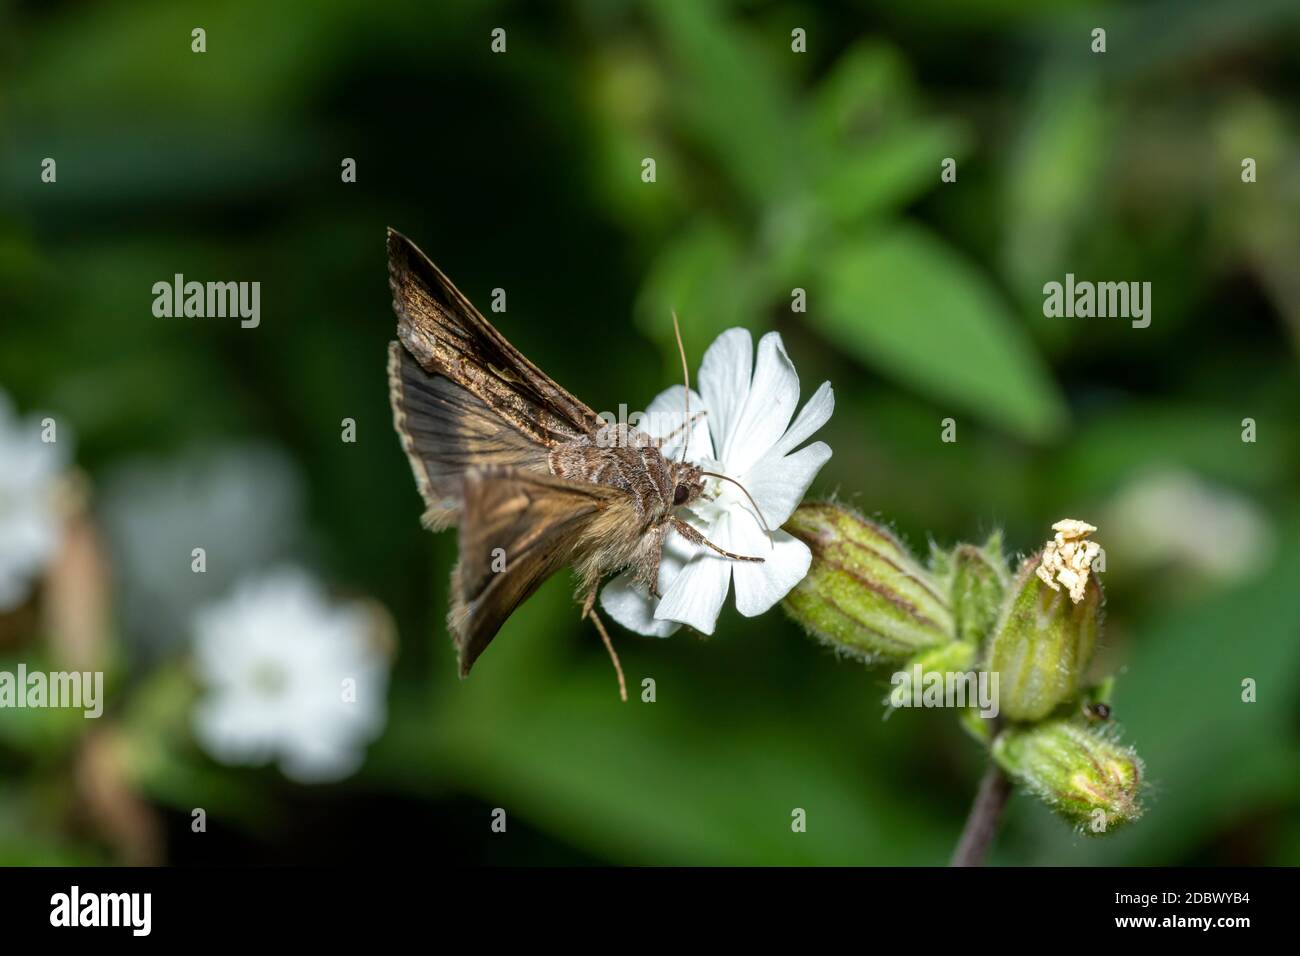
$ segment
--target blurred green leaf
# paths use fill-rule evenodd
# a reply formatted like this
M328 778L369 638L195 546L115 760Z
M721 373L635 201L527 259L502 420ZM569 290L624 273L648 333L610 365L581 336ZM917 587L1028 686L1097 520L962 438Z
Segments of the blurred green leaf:
M987 279L934 235L910 224L844 245L827 256L821 278L826 303L810 305L809 322L846 352L940 401L950 401L996 425L1031 439L1047 439L1064 424L1066 413L1060 394L1026 339L1023 330Z
M495 710L491 721L476 721L458 743L459 762L483 796L518 808L528 819L594 851L631 862L729 865L915 863L943 859L944 839L927 826L924 815L883 781L845 765L830 749L809 744L819 732L818 721L775 714L765 719L734 705L726 725L714 725L710 734L692 734L687 726L670 727L671 714L640 703L629 704L627 714L611 712L613 691L605 670L548 688ZM792 811L804 808L809 820L807 833L791 832Z
M0 747L9 748L46 763L67 755L85 733L94 726L94 721L85 717L85 707L50 707L52 690L48 679L51 672L51 662L43 656L28 655L0 660L0 671L12 676L15 694L27 699L28 686L17 685L18 665L22 664L29 679L36 674L43 675L47 705L35 708L11 704L0 712ZM107 701L99 700L100 705L107 706Z
M912 117L915 97L911 76L905 60L895 48L877 41L862 41L853 46L840 56L810 96L806 124L812 142L832 143L861 141Z
M752 40L744 29L717 16L718 4L686 0L657 0L650 8L665 37L670 54L681 73L675 96L694 136L714 154L751 203L759 206L779 199L789 191L795 154L793 98L771 58L771 52Z
M1076 238L1098 206L1109 199L1099 184L1105 159L1116 141L1111 129L1112 105L1103 100L1097 82L1075 73L1053 73L1038 82L1019 141L1008 161L1005 174L1005 241L1002 257L1003 267L1025 300L1040 302L1043 283L1062 279Z
M1110 493L1125 482L1156 467L1182 467L1200 475L1243 486L1261 487L1282 479L1297 453L1293 442L1282 437L1286 426L1270 416L1258 420L1259 429L1279 439L1242 443L1241 415L1237 410L1196 403L1143 402L1114 407L1084 423L1052 464L1052 483L1063 500L1078 500Z
M869 768L868 762L886 761L909 729L899 720L883 726L876 681L855 666L824 672L836 686L830 693L823 683L809 696L792 687L789 696L750 693L756 674L732 682L718 680L751 656L764 673L790 672L770 651L793 647L820 672L833 662L779 615L757 623L728 614L727 632L704 644L681 637L663 641L614 632L629 682L629 703L620 703L613 673L593 631L576 621L568 583L552 580L530 600L525 620L511 619L467 681L444 680L433 710L407 716L416 722L389 735L372 753L372 778L401 789L455 786L600 856L628 863L720 865L930 863L945 859L951 834L932 826L923 807ZM795 807L807 811L807 832L795 834L790 827ZM655 678L656 702L641 701L642 678ZM772 633L772 641L760 639L758 629ZM572 643L586 650L578 660Z
M836 154L822 178L813 186L822 215L827 222L846 224L870 216L895 211L939 182L941 158L960 156L960 135L955 124L937 121L907 123L864 144Z
M688 347L688 354L699 355L718 333L729 327L753 325L758 316L761 294L741 244L726 226L702 217L666 248L650 267L637 303L638 323L649 337L665 343L673 341L671 315L675 310L681 321L683 338Z

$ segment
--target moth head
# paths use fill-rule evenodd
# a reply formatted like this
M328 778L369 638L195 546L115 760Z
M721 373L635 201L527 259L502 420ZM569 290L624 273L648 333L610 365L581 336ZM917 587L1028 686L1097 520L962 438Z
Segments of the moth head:
M702 471L695 465L684 462L674 462L671 466L671 474L674 486L673 501L673 507L687 505L698 499L703 492L705 480Z

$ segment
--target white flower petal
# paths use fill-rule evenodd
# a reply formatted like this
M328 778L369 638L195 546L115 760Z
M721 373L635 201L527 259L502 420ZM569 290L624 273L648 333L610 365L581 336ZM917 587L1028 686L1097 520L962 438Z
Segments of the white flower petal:
M278 763L286 777L302 784L319 784L336 782L354 773L363 763L364 750L355 748L322 734L297 738L286 748Z
M744 406L721 447L721 459L730 474L743 475L776 444L788 426L798 403L799 383L793 364L786 353L779 333L770 332L760 340L754 374Z
M59 442L43 442L41 417L18 418L8 397L0 392L0 612L23 604L40 575L55 557L62 538L63 520L57 504L59 476L67 464L71 440L66 424L59 424Z
M784 531L778 530L769 538L752 519L741 518L733 522L737 527L732 543L736 552L764 557L763 563L745 562L734 562L736 594L736 606L742 615L752 617L766 612L783 598L807 574L811 561L811 552L803 542Z
M676 576L663 595L655 612L656 619L676 621L690 626L704 634L712 634L719 614L730 587L732 561L705 547L699 547L694 556ZM730 516L724 515L705 535L724 548L728 547L722 541L729 539Z
M614 578L602 591L600 597L602 608L617 622L628 629L646 636L666 637L676 632L681 625L672 621L655 619L655 612L660 601L633 584L633 571L629 570ZM661 595L666 593L684 566L695 555L695 547L670 528L667 535L658 571L658 590Z
M722 333L709 347L702 360L699 373L699 385L706 406L709 410L709 426L713 439L712 448L721 451L743 407L750 388L753 362L753 343L749 332L742 328L732 328Z
M602 608L610 618L627 629L646 636L666 637L676 632L681 626L673 621L656 619L654 615L659 602L642 589L633 585L633 572L627 571L612 579L601 591L600 602Z
M796 448L823 426L830 418L834 409L834 394L829 382L824 382L802 408L790 427L774 446L774 451L779 455L785 455Z
M758 463L744 480L744 484L758 506L769 528L776 529L786 522L802 500L812 482L832 453L828 444L818 441L794 453L781 457L772 452ZM745 502L746 511L752 507Z
M682 426L685 407L684 391L679 385L662 391L645 409L644 419L636 423L640 429L655 438L661 438L677 431ZM695 420L691 430L688 451L688 460L695 461L713 457L713 446L709 432L709 415L705 414L707 407L700 395L691 389L690 396L690 416ZM674 460L680 455L682 434L667 441L660 448L666 458Z
M241 695L217 695L197 703L193 714L193 729L195 736L203 746L223 763L239 765L257 765L267 762L271 757L279 737L275 714L252 697Z

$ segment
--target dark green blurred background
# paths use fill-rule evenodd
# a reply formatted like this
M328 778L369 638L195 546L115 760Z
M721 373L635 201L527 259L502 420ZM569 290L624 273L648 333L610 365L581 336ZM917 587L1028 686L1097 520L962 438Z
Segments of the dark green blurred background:
M715 334L731 325L782 332L807 394L824 378L835 383L838 410L822 435L835 451L816 486L892 523L918 551L1004 528L1011 550L1037 548L1061 516L1092 520L1107 551L1108 620L1101 666L1121 670L1114 712L1152 780L1145 819L1104 840L1081 837L1029 798L1015 798L991 859L1008 864L1297 863L1300 859L1300 139L1300 10L1293 1L1109 4L1009 0L857 2L273 3L154 2L5 4L0 23L0 385L22 411L52 409L68 424L113 561L113 725L120 740L117 809L89 814L76 784L85 721L0 734L0 862L307 861L929 864L947 861L981 770L981 754L943 711L882 716L889 675L834 658L776 611L752 621L726 609L711 640L614 635L631 683L655 677L658 702L619 704L607 656L558 577L513 617L468 682L458 681L443 618L455 537L421 532L419 499L390 424L383 359L394 330L382 240L390 224L417 241L482 309L504 287L509 309L493 321L526 354L595 409L639 408L679 377L668 310L680 313L693 369ZM120 558L113 515L146 494L144 474L188 461L193 474L230 448L272 457L286 488L271 512L301 512L256 553L309 565L336 593L376 597L398 629L385 731L354 778L321 788L212 763L188 738L174 700L186 700L184 615L148 605L149 570ZM153 317L151 285L174 275L262 282L262 323ZM1042 317L1042 286L1069 273L1088 280L1151 281L1153 323ZM7 659L57 637L21 623L0 628ZM489 832L491 808L508 810L508 835ZM208 810L208 833L190 833L191 807ZM58 158L58 184L39 182L45 156ZM791 807L808 810L807 833L790 832ZM339 442L342 418L357 420L358 443ZM942 158L958 160L957 183L940 183ZM340 182L342 158L357 159L358 182ZM207 53L190 52L193 27L207 29ZM1258 703L1240 702L1244 677L1258 681ZM1258 161L1258 183L1241 182L1242 158ZM807 290L807 314L790 312L793 288ZM1088 49L1096 26L1107 28L1107 53ZM793 28L807 31L807 54L790 52ZM490 52L493 28L507 30L507 53ZM642 158L656 159L657 182L641 182ZM957 443L939 441L946 417L957 420ZM1242 419L1257 421L1258 441L1242 442Z

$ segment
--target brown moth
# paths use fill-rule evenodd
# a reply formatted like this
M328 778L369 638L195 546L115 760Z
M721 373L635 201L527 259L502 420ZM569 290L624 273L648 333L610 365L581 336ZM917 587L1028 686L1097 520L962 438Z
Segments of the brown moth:
M665 441L626 424L611 425L543 373L504 338L413 243L390 228L387 241L391 287L399 341L389 345L388 372L394 423L424 502L423 524L434 532L458 524L460 556L452 575L449 622L463 678L512 612L550 576L567 565L576 569L582 617L591 619L614 656L608 635L593 608L600 579L630 566L639 582L657 595L658 569L668 529L735 561L762 561L722 550L673 512L705 494L705 476L714 475L684 461L669 461L660 450Z

